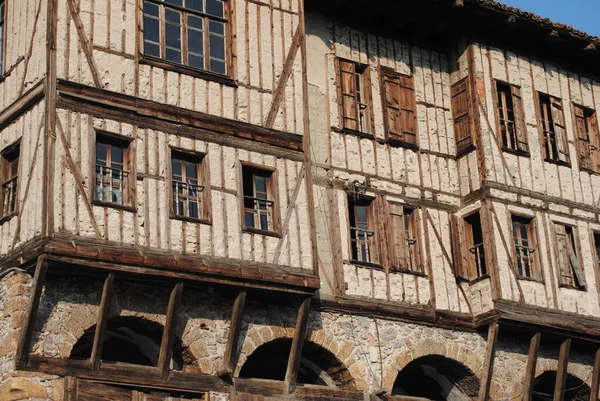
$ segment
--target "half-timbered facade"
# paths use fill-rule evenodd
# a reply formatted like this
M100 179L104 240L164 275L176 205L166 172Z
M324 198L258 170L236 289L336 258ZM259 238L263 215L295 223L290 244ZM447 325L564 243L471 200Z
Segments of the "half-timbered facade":
M600 39L490 0L423 1L418 3L294 0L7 0L0 2L0 394L2 400L327 400L512 399L597 400L600 380L600 211L596 194L599 183Z

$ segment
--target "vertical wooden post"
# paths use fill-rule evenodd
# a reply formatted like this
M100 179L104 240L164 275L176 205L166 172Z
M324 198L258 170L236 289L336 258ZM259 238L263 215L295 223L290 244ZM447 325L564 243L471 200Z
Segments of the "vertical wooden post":
M173 286L170 297L167 310L166 321L163 333L161 344L158 366L162 377L167 377L169 370L169 365L171 360L175 335L176 326L178 321L179 306L180 306L183 289L183 282L179 282Z
M27 318L18 343L15 358L17 366L28 364L30 346L33 329L39 306L42 291L46 280L47 266L44 255L43 255L38 258L32 284L32 287L27 310Z
M234 371L235 363L235 355L238 344L242 319L247 293L246 291L241 291L236 298L233 305L228 336L227 346L224 358L223 368L218 373L219 376L227 376L231 377Z
M102 350L104 339L104 335L109 316L110 305L113 293L114 273L109 273L106 278L104 283L95 331L93 346L91 354L91 361L93 373L98 372L101 361Z
M595 355L595 358L593 372L591 390L590 401L598 401L598 393L600 389L600 349L598 349Z
M487 401L489 395L495 355L499 326L498 322L494 322L489 325L488 333L485 364L481 381L481 385L479 393L479 401Z
M538 332L533 335L531 339L530 344L524 381L523 401L530 401L531 399L532 393L539 350L541 337L541 333Z
M293 339L285 377L285 384L287 391L291 393L295 390L297 376L301 358L303 345L307 327L310 307L311 298L308 297L303 300L298 312L294 338Z
M554 396L553 401L563 401L566 383L568 372L568 363L571 343L571 339L569 337L563 341L560 348L558 364L556 380L555 385Z

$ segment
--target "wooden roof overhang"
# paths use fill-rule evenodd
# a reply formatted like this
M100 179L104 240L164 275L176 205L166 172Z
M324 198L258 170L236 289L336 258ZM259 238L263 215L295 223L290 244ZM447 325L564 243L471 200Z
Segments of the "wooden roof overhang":
M400 40L405 40L418 45L443 52L456 47L461 39L480 42L554 62L574 72L595 75L600 68L600 39L570 27L491 0L422 0L416 1L376 0L367 2L360 0L305 0L307 12L320 13L358 29Z

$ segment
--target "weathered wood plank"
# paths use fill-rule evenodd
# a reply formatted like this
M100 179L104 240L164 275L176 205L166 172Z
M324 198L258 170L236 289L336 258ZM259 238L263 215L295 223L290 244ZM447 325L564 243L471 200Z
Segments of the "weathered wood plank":
M236 298L233 305L228 336L227 346L224 357L223 369L219 372L219 376L226 376L231 377L235 368L236 352L238 344L242 319L244 310L247 292L245 291L241 291Z
M490 389L494 365L496 347L499 329L499 322L494 322L489 325L485 359L479 393L479 401L488 401Z
M308 319L309 315L311 298L305 298L300 307L298 312L294 336L288 361L285 379L286 388L289 393L293 392L296 387L296 383L302 352L306 331L308 324Z
M175 332L178 320L179 308L180 307L183 290L183 282L177 282L174 286L171 292L167 309L166 321L162 338L159 358L158 367L163 378L167 377L169 373L169 366L171 359L173 350L173 346L175 338Z
M566 382L568 374L568 363L570 352L571 342L571 338L566 338L562 343L560 347L558 365L555 386L553 401L564 401L564 398L566 386Z
M530 344L525 373L525 377L523 383L524 387L523 392L523 401L530 401L532 396L533 387L535 378L535 373L540 344L541 337L541 333L538 332L533 335L531 339Z
M100 367L105 331L109 316L110 308L114 286L114 273L109 273L106 278L104 284L101 299L98 315L91 356L92 368L94 372L98 371Z
M595 355L592 380L590 396L590 401L598 401L598 393L600 389L600 349L598 349Z

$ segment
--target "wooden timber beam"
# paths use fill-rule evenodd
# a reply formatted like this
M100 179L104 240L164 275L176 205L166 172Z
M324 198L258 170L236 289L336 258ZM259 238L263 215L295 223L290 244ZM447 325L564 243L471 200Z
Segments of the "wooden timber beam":
M541 337L541 333L538 332L533 335L530 341L530 344L525 373L525 377L523 382L524 386L523 395L522 401L529 401L531 400L535 377L535 373L540 344Z
M167 311L166 320L162 338L158 366L162 378L166 378L169 373L169 366L172 356L176 328L177 324L183 289L183 282L179 282L174 285L170 295Z
M106 326L108 321L114 285L114 273L109 273L106 278L104 283L98 315L98 316L91 355L92 372L98 372L100 366Z
M40 302L42 291L45 284L48 266L43 255L38 258L36 265L27 311L27 316L17 347L15 359L18 366L27 364L29 357L29 352L33 330Z
M499 329L499 322L494 322L489 325L488 333L485 364L481 380L481 386L479 392L479 401L488 401L492 376L495 357L495 353Z
M221 377L226 377L231 380L234 372L236 356L236 352L239 340L241 324L244 310L247 292L245 291L241 291L236 298L233 305L228 336L227 346L224 358L223 367L218 374Z
M598 393L600 389L600 349L598 349L595 355L595 359L594 363L592 380L590 397L590 401L598 401Z
M290 355L288 361L285 379L285 386L288 393L294 392L299 368L306 331L308 324L308 319L309 315L311 298L307 297L303 301L298 311L294 337L292 341Z
M45 79L40 81L31 88L25 94L2 110L0 114L0 129L2 129L9 125L39 102L44 96L44 87Z
M571 343L571 338L566 338L563 342L560 347L558 365L555 386L553 401L564 401L564 396L566 384L568 373L568 363L570 351Z

